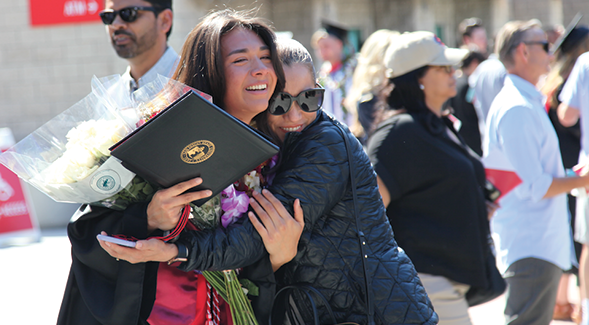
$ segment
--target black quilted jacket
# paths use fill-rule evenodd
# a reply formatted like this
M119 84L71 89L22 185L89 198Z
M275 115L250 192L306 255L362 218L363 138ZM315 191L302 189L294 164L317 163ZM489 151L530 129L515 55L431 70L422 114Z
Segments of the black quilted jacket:
M338 322L350 321L362 324L367 324L366 289L359 243L355 227L352 195L349 178L348 159L342 135L338 130L337 122L324 113L320 111L316 120L301 133L289 133L281 152L281 165L270 189L293 215L292 207L295 199L299 198L304 211L305 227L296 257L276 273L276 281L279 287L290 284L308 284L318 289L329 302ZM345 127L346 135L350 141L355 166L361 219L360 224L367 238L368 274L376 324L437 324L438 319L420 281L412 263L405 253L398 249L379 194L374 171L360 144ZM247 218L243 218L239 223L229 227L226 231L185 233L182 239L192 248L188 262L181 265L180 269L222 269L242 267L262 257L265 253L261 239ZM331 320L325 310L319 307L321 324L329 324ZM308 306L297 306L305 314ZM307 318L304 323L312 323Z
M279 270L276 279L279 287L288 284L309 284L318 289L329 301L338 322L351 321L366 324L365 288L361 253L355 225L353 201L349 175L348 158L343 138L334 120L321 111L316 121L301 133L289 133L282 148L281 166L270 190L289 208L297 197L301 200L305 219L305 230L300 240L298 253L294 259ZM368 277L372 292L372 300L375 307L375 320L377 324L436 324L438 319L413 266L406 254L398 249L379 194L375 174L367 156L360 144L344 126L349 142L354 164L360 217L360 226L367 239ZM325 313L321 313L321 323L328 323L329 319ZM301 310L308 310L302 305Z

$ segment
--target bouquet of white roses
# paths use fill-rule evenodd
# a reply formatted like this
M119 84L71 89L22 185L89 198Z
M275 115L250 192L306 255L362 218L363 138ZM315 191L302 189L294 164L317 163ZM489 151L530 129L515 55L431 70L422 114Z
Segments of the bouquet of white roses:
M52 119L19 142L0 156L0 162L16 173L20 177L56 201L61 202L97 204L121 210L125 208L129 203L147 200L155 191L155 187L123 167L118 159L111 157L109 148L122 139L140 124L140 116L137 112L139 106L155 101L150 105L164 108L188 90L182 84L170 82L167 78L161 77L143 90L137 99L129 95L127 88L118 75L101 79L94 77L92 81L92 92L70 108Z
M112 84L108 88L109 94L108 98L113 101L112 106L117 107L118 114L135 128L141 126L186 93L194 89L177 81L158 75L157 79L143 86L129 97L126 91L126 85L119 85L120 81L105 78L103 82ZM127 186L114 195L102 200L90 203L93 205L99 205L114 209L123 210L131 203L148 201L158 188L157 184L152 184L146 180L137 175L127 184ZM198 92L210 101L211 97L205 93Z

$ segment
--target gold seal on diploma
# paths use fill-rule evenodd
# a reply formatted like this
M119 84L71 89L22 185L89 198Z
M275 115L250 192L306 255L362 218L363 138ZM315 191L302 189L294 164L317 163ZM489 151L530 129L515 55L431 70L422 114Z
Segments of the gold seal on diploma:
M200 140L191 143L184 148L181 153L181 158L185 163L192 164L197 164L207 160L212 156L215 150L215 145L211 141L205 140Z

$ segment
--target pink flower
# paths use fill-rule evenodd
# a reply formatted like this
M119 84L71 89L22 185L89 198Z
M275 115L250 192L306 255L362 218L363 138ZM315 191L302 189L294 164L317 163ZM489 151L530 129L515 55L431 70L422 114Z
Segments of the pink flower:
M222 225L226 228L231 224L237 221L241 217L243 213L247 212L249 204L249 199L248 195L244 192L239 191L235 190L234 186L231 185L221 192L221 209L225 212L221 217L221 221Z

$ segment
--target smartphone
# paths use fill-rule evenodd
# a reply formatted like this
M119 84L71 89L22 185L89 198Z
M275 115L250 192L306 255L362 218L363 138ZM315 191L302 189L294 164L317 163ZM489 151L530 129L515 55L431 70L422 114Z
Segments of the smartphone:
M493 202L494 202L501 196L501 192L488 180L486 180L484 191L485 197L488 201Z
M114 243L122 246L131 247L135 247L136 243L136 242L123 239L117 238L110 236L98 234L97 236L97 240L98 239Z

